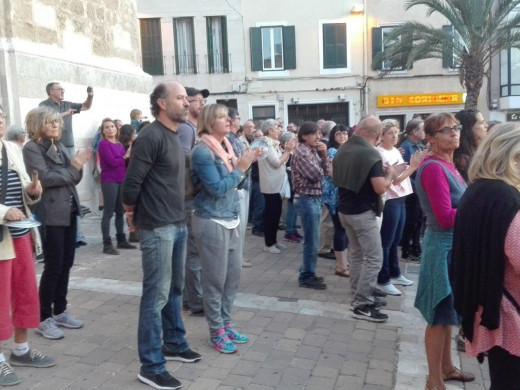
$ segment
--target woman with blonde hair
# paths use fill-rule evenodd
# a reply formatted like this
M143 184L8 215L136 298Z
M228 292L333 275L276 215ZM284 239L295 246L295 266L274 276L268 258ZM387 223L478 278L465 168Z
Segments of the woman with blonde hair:
M248 337L238 332L234 327L231 316L235 294L240 280L242 256L242 242L239 229L240 217L240 206L237 192L251 164L259 155L259 149L245 151L238 160L227 137L231 129L231 122L227 107L217 104L204 106L198 118L197 133L201 140L194 148L191 155L191 174L194 186L198 191L194 200L194 213L192 219L193 232L196 239L200 244L199 251L202 273L203 305L210 332L209 344L221 353L233 353L237 351L236 343L247 343Z
M520 232L520 125L516 123L505 123L499 125L480 143L469 168L468 176L471 183L460 202L455 223L453 246L453 285L455 308L462 317L462 326L466 339L466 353L482 361L487 351L491 385L490 390L520 390L520 243L518 239Z
M60 339L65 336L58 326L74 329L83 327L83 322L76 319L67 311L67 295L70 270L74 261L76 244L77 216L80 210L80 204L76 188L82 177L82 168L91 158L91 149L85 149L70 157L67 148L60 141L63 122L59 113L49 108L43 106L32 110L27 114L26 121L27 131L31 136L31 141L24 146L23 154L26 167L29 172L37 171L43 189L41 201L38 205L36 214L43 227L44 267L39 286L40 308L40 325L36 332L49 339Z

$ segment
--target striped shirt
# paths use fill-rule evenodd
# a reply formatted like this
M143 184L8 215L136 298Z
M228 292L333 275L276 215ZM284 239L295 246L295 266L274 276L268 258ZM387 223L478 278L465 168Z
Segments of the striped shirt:
M23 201L23 196L22 185L19 177L17 172L8 168L8 179L7 190L4 205L10 207L18 208L20 210L25 214L25 211ZM25 228L19 228L9 227L10 232L12 237L15 238L21 237L30 232ZM2 184L2 178L0 174L0 189Z

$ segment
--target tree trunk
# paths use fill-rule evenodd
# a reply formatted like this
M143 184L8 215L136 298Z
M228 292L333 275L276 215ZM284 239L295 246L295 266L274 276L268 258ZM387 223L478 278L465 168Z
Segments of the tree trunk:
M464 77L464 85L466 89L467 94L465 104L465 109L477 109L479 95L483 84L484 74L484 65L480 58L473 58L469 56L465 58L464 64L465 68Z

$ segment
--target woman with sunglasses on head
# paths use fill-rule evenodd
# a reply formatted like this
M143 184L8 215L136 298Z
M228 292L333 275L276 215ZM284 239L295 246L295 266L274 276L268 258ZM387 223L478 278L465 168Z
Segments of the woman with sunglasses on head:
M424 123L426 138L431 146L430 152L423 160L417 172L416 181L417 194L426 217L426 230L423 243L419 279L415 304L427 322L425 334L425 347L429 373L425 390L445 390L444 380L456 380L464 382L474 380L474 375L463 372L454 366L451 357L451 339L452 327L459 324L459 319L454 307L453 294L448 274L453 236L453 228L458 204L466 188L466 183L453 164L454 152L458 147L461 127L451 113L439 113L430 116Z

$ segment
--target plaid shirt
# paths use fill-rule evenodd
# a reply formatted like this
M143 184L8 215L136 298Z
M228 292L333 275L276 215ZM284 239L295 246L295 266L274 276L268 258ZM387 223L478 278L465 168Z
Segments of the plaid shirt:
M239 158L245 153L246 149L243 143L240 139L240 137L235 134L230 132L227 136L227 138L230 143L237 158ZM250 170L246 171L246 177L240 187L242 189L249 190L251 185Z
M294 192L300 195L321 196L322 192L322 179L329 174L330 168L330 164L328 158L323 159L318 153L316 149L310 147L303 143L298 143L291 161L292 180Z

